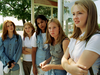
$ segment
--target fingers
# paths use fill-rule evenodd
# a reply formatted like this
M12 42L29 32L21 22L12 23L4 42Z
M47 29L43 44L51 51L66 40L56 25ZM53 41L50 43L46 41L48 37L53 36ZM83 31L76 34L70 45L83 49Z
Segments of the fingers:
M41 67L46 65L43 63L45 62L43 62L39 64Z
M10 69L11 69L15 66L14 63L11 63L11 65Z
M48 70L44 67L40 68L44 71L46 71Z
M44 66L43 66L40 68L44 71L46 71L46 67Z
M38 64L42 67L42 63Z

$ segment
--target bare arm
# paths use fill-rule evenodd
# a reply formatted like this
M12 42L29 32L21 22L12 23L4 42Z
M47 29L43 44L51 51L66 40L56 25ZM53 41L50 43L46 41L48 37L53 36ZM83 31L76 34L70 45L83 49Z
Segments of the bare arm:
M52 57L48 58L48 59L44 61L39 64L41 68L50 62Z
M72 63L74 63L73 65L69 63L69 57L70 57L69 53L69 49L68 47L63 57L61 62L62 64L62 66L65 70L73 75L83 75L83 73L86 74L89 72L87 70L83 70L87 68L82 65L79 65L75 64L75 62L73 60ZM71 58L71 60L72 60L72 59ZM82 67L82 68L81 69L81 67Z
M78 64L80 64L86 66L87 71L95 62L99 56L100 52L99 48L100 50L100 34L95 34L97 35L93 35L88 42L85 49L81 55L77 63Z
M48 71L52 69L55 69L64 70L61 65L50 64L43 66L41 69L44 71Z
M66 38L62 43L63 47L63 48L64 54L66 50L70 41Z
M28 53L32 54L32 48L25 48L25 51L30 52Z
M37 70L36 65L35 61L36 63L36 55L37 47L32 47L32 59L33 71L34 75L37 75Z
M44 65L42 68L43 71L47 71L53 69L55 69L64 70L61 64L56 65L54 64L46 64L48 65ZM69 42L69 41L70 40L66 39L62 42L63 48L64 54L68 46Z
M77 63L78 64L80 64L86 66L87 71L91 66L92 66L99 56L100 55L92 51L86 50L84 51L83 52ZM91 60L91 58L92 58L92 59ZM85 62L84 63L84 61L85 61Z
M30 52L26 50L25 51L25 47L22 47L22 53L25 54L31 54L31 52Z
M69 53L69 49L68 47L65 53L62 58L61 63L63 68L67 71L68 71L69 64L68 59L70 57ZM66 69L66 67L67 67L67 68Z

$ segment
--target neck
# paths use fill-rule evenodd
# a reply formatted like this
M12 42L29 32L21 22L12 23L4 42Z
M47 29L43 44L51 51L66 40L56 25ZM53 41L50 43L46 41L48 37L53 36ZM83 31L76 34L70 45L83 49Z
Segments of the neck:
M56 45L57 43L57 38L54 38L53 45Z
M42 33L45 33L45 30L41 30Z
M29 34L28 36L30 39L31 35L31 34Z
M11 39L14 33L12 32L8 32L9 39L10 37Z
M54 40L57 40L57 37L54 37Z
M59 35L59 34L55 36L54 39L57 40Z
M82 28L80 29L83 34L85 32L85 28Z

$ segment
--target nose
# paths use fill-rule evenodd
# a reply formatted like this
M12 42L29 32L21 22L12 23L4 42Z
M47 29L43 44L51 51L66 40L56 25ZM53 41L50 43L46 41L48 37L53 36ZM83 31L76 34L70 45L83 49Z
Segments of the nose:
M38 24L41 25L42 25L42 23Z
M52 27L50 31L53 32L53 28Z
M78 18L78 15L76 14L72 17L74 18Z
M29 28L26 29L29 30Z

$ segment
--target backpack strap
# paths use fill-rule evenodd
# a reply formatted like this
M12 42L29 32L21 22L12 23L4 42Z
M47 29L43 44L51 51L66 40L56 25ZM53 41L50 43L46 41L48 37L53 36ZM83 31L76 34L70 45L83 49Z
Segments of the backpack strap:
M89 37L86 41L85 48L87 44L91 37L95 34L100 34L100 32L97 32L95 33ZM90 75L94 75L92 67L89 68Z
M94 75L92 67L89 68L90 75Z

